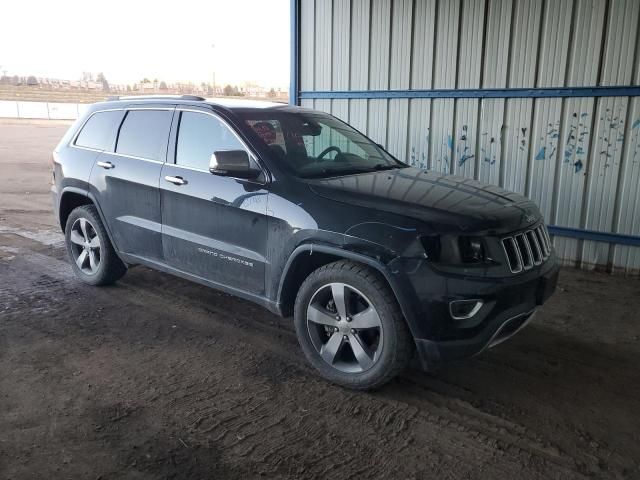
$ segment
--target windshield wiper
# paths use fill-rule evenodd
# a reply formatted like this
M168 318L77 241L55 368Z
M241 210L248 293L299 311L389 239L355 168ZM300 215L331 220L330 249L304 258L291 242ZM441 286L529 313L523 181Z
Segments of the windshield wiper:
M302 177L308 179L336 176L344 176L357 174L370 173L380 171L400 168L404 168L404 165L384 164L380 163L373 166L368 166L337 169L325 168L317 172L307 174Z
M393 169L402 168L402 166L401 165L393 164L384 164L380 163L373 166L372 169L376 171L388 170Z
M343 176L357 174L366 173L370 173L376 170L369 168L359 168L329 169L325 168L320 171L301 176L304 178L310 178L308 179L336 176Z

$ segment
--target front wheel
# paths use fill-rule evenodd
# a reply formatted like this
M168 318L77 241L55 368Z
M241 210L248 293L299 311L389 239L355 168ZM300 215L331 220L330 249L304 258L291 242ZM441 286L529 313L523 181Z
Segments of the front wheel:
M83 281L92 285L105 285L113 283L126 273L126 266L117 255L111 243L95 206L91 205L85 205L74 209L68 217L65 230L65 240L68 254L75 274Z
M407 366L413 352L413 342L395 297L381 277L373 270L363 265L348 261L339 261L322 267L315 271L304 281L297 295L294 314L294 320L298 339L306 357L322 376L340 385L356 389L373 389L383 385L393 378Z

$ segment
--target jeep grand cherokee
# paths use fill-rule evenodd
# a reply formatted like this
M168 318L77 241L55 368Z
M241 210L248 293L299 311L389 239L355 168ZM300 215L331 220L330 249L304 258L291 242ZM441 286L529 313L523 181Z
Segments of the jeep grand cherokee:
M549 236L536 204L519 195L469 179L412 168L347 124L325 113L276 103L221 100L210 101L197 97L118 98L94 105L70 128L53 153L53 200L74 271L81 280L93 285L106 285L120 279L131 265L140 264L198 282L258 303L282 316L293 316L298 339L306 358L325 378L348 387L362 389L377 388L401 372L416 351L424 369L432 369L446 361L474 355L505 340L524 326L555 289L558 268Z

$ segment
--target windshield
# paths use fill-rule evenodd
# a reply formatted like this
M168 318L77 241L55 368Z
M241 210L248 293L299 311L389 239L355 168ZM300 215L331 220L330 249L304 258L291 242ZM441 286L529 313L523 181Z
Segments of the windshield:
M301 178L323 178L406 167L369 139L346 124L327 114L312 112L277 112L272 111L256 112L251 111L238 114L257 136L260 141L265 143L272 152L274 158L282 168Z

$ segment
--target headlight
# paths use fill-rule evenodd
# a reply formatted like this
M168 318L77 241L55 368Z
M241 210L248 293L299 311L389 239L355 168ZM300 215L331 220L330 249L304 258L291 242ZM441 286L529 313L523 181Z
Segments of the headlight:
M440 260L441 252L441 246L440 237L436 235L426 236L421 237L421 241L424 249L429 260L436 262Z
M467 236L445 235L442 236L432 235L421 237L421 242L427 257L430 261L443 264L477 264L487 262L487 257L484 240L480 237Z
M464 263L480 263L484 262L486 258L483 239L479 237L465 237L458 237L458 243L460 255L460 260Z

